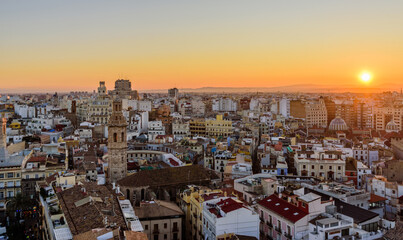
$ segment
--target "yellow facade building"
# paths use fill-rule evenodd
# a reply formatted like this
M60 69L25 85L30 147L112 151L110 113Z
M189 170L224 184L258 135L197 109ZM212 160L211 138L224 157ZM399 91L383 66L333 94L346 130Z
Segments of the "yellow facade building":
M218 115L217 114L216 119L210 119L206 120L206 135L212 137L227 137L233 134L232 121L230 120L225 120L223 119L223 115Z
M200 240L204 239L203 232L203 202L214 198L227 196L227 193L219 189L215 190L212 190L206 187L195 186L191 186L181 194L181 203L180 205L185 214L186 219L185 224L186 233L185 231L185 239L193 239Z

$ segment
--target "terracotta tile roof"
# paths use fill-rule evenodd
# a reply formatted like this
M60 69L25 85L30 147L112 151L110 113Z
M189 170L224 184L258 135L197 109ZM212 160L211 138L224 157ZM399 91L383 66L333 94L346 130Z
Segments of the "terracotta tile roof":
M147 234L142 232L126 231L125 230L124 234L126 238L126 240L148 240Z
M121 227L124 231L126 228L126 224L113 190L105 186L90 182L84 182L83 185L77 185L62 192L57 194L63 211L71 231L73 235L84 233L93 229L105 227L104 219L106 216L109 224L116 223L116 228ZM82 201L88 197L101 199L101 201ZM86 192L82 192L84 188ZM82 204L74 204L76 203L84 203Z
M268 197L267 197L259 202L257 203L261 206L281 216L294 223L298 221L308 215L308 214L300 209L294 205L286 201L279 198L275 195L274 194Z
M140 207L135 207L135 209L134 210L137 216L140 220L145 219L151 218L170 217L176 216L180 215L180 216L184 215L183 211L173 202L163 201L154 201L156 202L142 203Z
M369 202L372 203L374 203L387 200L386 198L373 194L370 194L370 198Z
M227 213L238 209L243 207L243 203L235 201L235 200L231 198L227 198L227 199L220 200L216 205L220 207L223 212Z
M28 162L46 162L46 156L34 156L30 157L27 161Z
M218 175L214 171L207 169L202 166L198 165L189 165L191 166L175 167L176 168L171 167L167 168L151 170L144 170L134 174L121 179L118 183L121 186L137 187L142 186L158 187L159 186L169 186L181 184L191 184L193 183L198 184L201 182L209 182L214 179L219 179Z
M179 166L179 163L173 159L171 158L169 158L169 163L170 161L171 165L175 166Z

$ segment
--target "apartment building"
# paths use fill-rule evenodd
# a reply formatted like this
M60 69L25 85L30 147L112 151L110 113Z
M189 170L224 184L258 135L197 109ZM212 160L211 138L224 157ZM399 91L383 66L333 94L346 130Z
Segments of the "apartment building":
M218 189L216 190L212 190L206 187L198 186L191 186L181 194L181 201L180 205L182 209L185 213L186 219L184 226L186 230L185 235L185 239L204 240L203 227L203 203L209 200L220 197L224 197L228 194Z
M393 122L396 126L399 131L403 130L403 107L401 106L394 106L390 107L375 107L373 110L373 120L374 128L377 130L386 130L387 124Z
M327 118L327 111L325 103L323 98L321 98L317 101L313 102L307 102L305 105L306 119L305 117L306 126L309 127L315 127L313 126L319 127L326 128L328 119Z
M252 237L259 239L259 216L252 208L237 200L227 197L213 199L203 202L203 231L205 239L215 239L220 235L232 233Z
M189 122L184 123L182 122L177 121L172 123L172 131L175 140L179 140L190 136L190 129Z
M206 136L206 121L203 119L193 119L189 121L189 129L192 136Z
M327 150L323 151L297 151L294 157L294 167L296 168L298 176L308 176L322 178L328 180L337 180L335 179L341 180L345 175L345 161L342 157L342 152L338 151L330 151Z
M183 239L182 236L183 227L182 225L184 218L184 212L173 202L161 201L157 201L145 202L141 202L139 207L135 207L134 211L139 219L144 230L144 233L147 234L148 239L157 240L179 240Z
M206 135L212 137L227 137L232 135L233 133L232 121L230 120L224 120L222 115L218 115L217 114L216 119L208 119L205 121L206 129Z

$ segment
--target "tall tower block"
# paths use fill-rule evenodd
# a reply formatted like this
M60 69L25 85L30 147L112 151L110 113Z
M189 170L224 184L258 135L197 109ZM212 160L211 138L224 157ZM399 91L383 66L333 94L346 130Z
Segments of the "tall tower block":
M125 118L122 112L122 105L121 101L113 101L113 110L112 114L109 119L108 124L108 174L110 183L116 182L122 178L126 177L127 173L127 135L126 131L127 123Z

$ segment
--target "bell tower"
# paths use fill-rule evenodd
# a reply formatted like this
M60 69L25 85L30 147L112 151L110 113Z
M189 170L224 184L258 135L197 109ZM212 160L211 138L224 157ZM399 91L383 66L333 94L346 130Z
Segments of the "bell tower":
M116 182L122 178L126 177L127 173L127 135L126 131L127 123L125 118L122 112L122 105L121 101L115 100L113 103L113 110L112 114L109 119L108 126L108 174L110 183Z
M7 120L6 118L0 118L1 127L0 136L0 162L4 162L8 159L7 144L6 126Z

